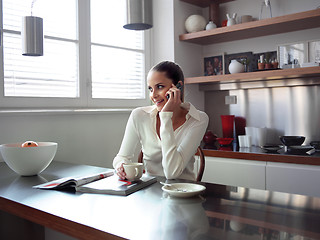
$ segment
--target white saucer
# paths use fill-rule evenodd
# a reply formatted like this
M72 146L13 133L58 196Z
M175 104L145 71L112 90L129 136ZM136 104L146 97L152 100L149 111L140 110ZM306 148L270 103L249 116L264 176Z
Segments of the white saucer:
M173 183L168 186L167 185L162 187L162 190L167 193L171 196L185 198L191 197L202 193L202 192L207 188L202 185L189 183Z

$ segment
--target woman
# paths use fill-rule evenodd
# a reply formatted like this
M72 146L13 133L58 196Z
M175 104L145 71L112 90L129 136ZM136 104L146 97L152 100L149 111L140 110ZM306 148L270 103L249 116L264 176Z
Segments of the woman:
M183 103L183 93L175 86L179 83L183 85L184 78L182 70L177 64L168 61L164 61L153 67L149 72L147 78L147 82L151 100L154 104L153 106L141 107L133 110L129 118L122 143L119 152L113 161L113 165L121 179L125 179L126 175L122 165L125 163L131 162L138 142L142 145L143 156L146 172L152 175L164 176L168 179L173 179L177 178L184 179L195 180L195 175L193 171L194 165L194 155L200 143L208 124L208 116L203 112L197 110L194 106L189 103Z

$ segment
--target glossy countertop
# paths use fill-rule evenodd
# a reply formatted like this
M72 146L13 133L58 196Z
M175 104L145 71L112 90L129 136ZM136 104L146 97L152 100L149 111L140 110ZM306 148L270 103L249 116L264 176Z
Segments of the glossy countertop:
M211 148L213 147L202 146L203 151L205 156L212 157L230 158L237 159L241 159L261 161L271 162L288 163L298 164L315 165L320 166L320 151L318 150L311 155L305 154L297 155L291 154L286 152L282 149L276 152L269 152L261 148L256 146L239 148L235 143L234 145L227 147L217 147Z
M77 165L53 161L45 171L38 176L26 177L21 177L8 168L5 163L0 163L0 209L7 212L80 239L162 239L166 240L193 239L306 239L320 239L320 198L297 195L238 187L204 183L198 183L206 186L206 191L200 196L185 199L170 197L162 191L159 181L164 181L159 177L158 182L144 189L125 197L101 194L78 193L61 191L33 189L32 186L62 177L84 175L104 171L104 168L84 165ZM180 179L173 182L182 182Z

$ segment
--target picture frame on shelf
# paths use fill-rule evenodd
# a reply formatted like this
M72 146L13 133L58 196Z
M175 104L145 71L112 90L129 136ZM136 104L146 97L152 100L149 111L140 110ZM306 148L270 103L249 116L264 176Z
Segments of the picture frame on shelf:
M279 67L282 68L295 68L300 67L302 63L304 63L308 62L308 42L298 42L294 43L281 45L278 46L278 55Z
M225 55L225 74L230 74L229 69L229 65L232 59L233 61L234 59L245 65L245 72L251 72L253 68L252 66L253 62L253 56L252 52L243 52L241 53L229 54Z
M221 75L222 75L225 73L224 64L224 53L222 53L220 54L215 56L207 57L204 58L204 76Z
M308 62L313 63L320 63L320 40L313 40L308 42Z
M270 51L266 52L256 53L253 54L253 59L252 70L253 72L256 71L260 70L258 68L258 60L259 60L261 55L265 56L262 58L264 59L269 58L271 61L276 60L278 61L278 52L276 51Z

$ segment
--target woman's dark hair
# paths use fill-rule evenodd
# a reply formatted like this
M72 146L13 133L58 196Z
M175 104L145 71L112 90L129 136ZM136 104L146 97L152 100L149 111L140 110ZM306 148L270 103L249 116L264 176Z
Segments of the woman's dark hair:
M181 81L184 83L184 77L183 72L178 64L175 63L170 61L163 61L154 66L151 70L152 71L163 72L165 73L167 78L171 79L174 85L177 85L178 82Z

